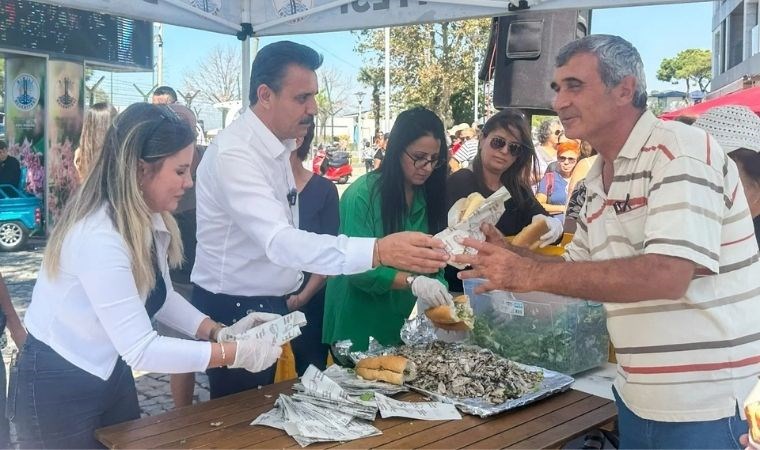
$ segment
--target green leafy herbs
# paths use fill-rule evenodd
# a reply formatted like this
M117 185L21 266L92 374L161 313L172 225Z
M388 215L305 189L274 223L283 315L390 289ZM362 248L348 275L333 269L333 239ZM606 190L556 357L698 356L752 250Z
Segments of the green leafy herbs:
M585 302L569 303L565 305L545 305L526 302L523 316L512 315L492 310L478 313L471 339L475 345L490 349L503 357L529 365L533 365L568 374L572 374L598 366L606 361L608 353L608 336L606 328L606 316L602 305Z

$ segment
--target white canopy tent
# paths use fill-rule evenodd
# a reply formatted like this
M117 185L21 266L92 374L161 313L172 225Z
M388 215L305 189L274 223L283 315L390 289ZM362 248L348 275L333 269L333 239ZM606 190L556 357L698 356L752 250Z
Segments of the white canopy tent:
M310 33L372 28L506 15L525 10L542 11L565 9L588 9L696 2L705 0L128 0L33 0L60 6L93 11L126 17L234 35L243 42L243 80L250 79L250 37L259 36ZM243 82L243 101L248 98L248 83Z

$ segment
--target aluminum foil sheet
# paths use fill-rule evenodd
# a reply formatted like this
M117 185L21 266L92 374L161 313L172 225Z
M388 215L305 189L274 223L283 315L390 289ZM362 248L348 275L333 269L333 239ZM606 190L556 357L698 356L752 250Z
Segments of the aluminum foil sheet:
M413 381L407 384L410 388L434 400L454 404L461 412L482 417L487 417L527 405L547 397L567 390L575 380L571 377L561 373L538 367L515 363L522 369L530 371L542 371L544 376L538 390L520 397L498 404L493 404L478 398L463 398L446 396L415 387ZM420 315L415 318L407 321L401 331L401 338L407 346L417 346L428 345L437 339L436 329L424 315ZM397 347L383 347L372 339L367 352L350 352L350 345L344 344L351 341L343 341L344 345L336 346L341 355L349 359L355 363L366 357L397 353ZM464 344L448 344L457 346L472 347ZM497 355L498 359L506 360Z

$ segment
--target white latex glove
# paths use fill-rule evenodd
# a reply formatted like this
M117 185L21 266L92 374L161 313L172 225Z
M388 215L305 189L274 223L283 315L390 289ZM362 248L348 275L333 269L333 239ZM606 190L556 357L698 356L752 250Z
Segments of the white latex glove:
M237 341L237 347L234 362L227 367L232 368L242 368L252 372L259 372L264 370L276 363L282 352L282 347L271 342L268 342L254 338L248 338Z
M536 215L532 217L532 223L543 220L550 230L539 238L539 247L543 248L557 241L563 235L563 223L559 220L551 216L541 215Z
M220 329L217 335L217 342L231 342L235 341L237 336L242 334L254 327L266 322L280 318L281 316L277 314L262 312L253 312L239 320L234 324Z
M449 305L453 306L453 300L445 285L439 281L428 277L419 276L411 283L411 292L418 298L418 302L423 311L429 308L442 305Z

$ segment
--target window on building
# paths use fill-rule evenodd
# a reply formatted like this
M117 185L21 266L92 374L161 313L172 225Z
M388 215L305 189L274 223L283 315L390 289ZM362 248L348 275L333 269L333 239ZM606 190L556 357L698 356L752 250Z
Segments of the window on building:
M744 38L744 4L742 1L731 13L727 19L728 24L727 55L727 63L726 68L729 69L742 62L743 60Z

